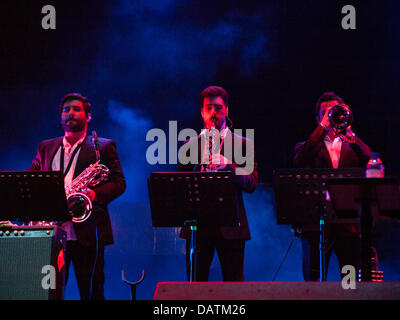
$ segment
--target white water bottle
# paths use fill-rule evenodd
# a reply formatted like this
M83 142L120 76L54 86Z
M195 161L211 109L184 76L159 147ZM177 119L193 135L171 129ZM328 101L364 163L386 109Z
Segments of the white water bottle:
M380 158L380 154L378 153L372 153L366 167L365 176L368 178L383 178L384 176L384 171L385 169L383 163Z

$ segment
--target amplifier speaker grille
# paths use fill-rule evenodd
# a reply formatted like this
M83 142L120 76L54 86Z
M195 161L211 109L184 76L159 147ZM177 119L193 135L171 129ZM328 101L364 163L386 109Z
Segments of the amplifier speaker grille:
M65 267L59 257L65 256L66 236L65 232L57 227L22 227L9 229L6 235L6 231L0 232L0 299L5 300L40 300L63 299L64 275ZM56 273L56 289L44 289L42 286L42 280L48 273L42 273L42 268L47 265L54 266Z

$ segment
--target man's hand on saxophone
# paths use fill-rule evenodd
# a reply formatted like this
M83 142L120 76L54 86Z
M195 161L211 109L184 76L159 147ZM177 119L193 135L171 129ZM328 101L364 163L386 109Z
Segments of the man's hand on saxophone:
M95 190L94 192L93 190L89 188L86 188L81 191L83 192L88 196L91 201L92 202L93 202L96 196Z

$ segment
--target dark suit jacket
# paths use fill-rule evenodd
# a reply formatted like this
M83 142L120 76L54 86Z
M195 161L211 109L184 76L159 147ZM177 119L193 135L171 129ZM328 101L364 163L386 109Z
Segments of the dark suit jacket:
M236 193L235 193L237 213L240 224L238 227L220 227L215 229L207 227L199 228L197 234L198 238L220 237L231 240L235 239L248 240L251 238L246 213L242 196L242 190L251 193L255 190L258 184L257 162L255 161L253 148L250 151L252 161L254 161L254 169L249 175L235 175L234 181ZM201 143L200 135L197 137L184 143L196 143L198 147L198 155L197 164L184 164L178 163L178 171L201 171L201 158L203 149ZM241 143L243 153L246 149L246 143L248 139L228 131L232 138L232 154L235 154L235 144ZM180 234L180 238L190 239L191 235L189 228L183 227ZM229 170L235 172L235 167L244 167L235 163L234 159L230 159L233 163L223 170ZM225 152L227 140L226 138L224 144L222 145L221 154L226 156Z
M322 126L318 125L306 142L297 143L295 147L294 167L299 168L333 168L329 153L325 145L324 140L326 133ZM371 154L370 148L356 136L355 139L355 143L351 143L343 142L339 162L339 168L356 168L360 167L365 168ZM359 230L358 226L352 224L348 224L337 228L338 229L342 229L343 231L358 232ZM303 226L303 231L315 231L319 230L319 226L308 226Z
M332 168L332 164L329 153L323 141L326 133L322 126L318 126L313 132L306 142L299 142L295 147L294 166L298 168ZM371 151L369 147L356 136L355 139L355 143L351 143L343 142L339 162L339 168L348 168L365 167L371 155Z
M115 142L109 139L99 138L100 156L100 162L108 167L110 171L108 179L97 186L92 188L96 194L93 204L93 211L89 219L81 223L74 223L74 229L78 240L83 244L92 245L96 243L96 230L98 239L102 241L104 245L111 244L114 242L110 219L108 211L107 204L122 194L125 190L126 186L124 177L117 152ZM40 142L36 155L29 170L43 170L47 171L52 170L52 161L58 149L62 144L63 137L59 137ZM82 143L74 174L74 179L91 164L96 161L95 147L93 145L91 136L86 136L86 138Z

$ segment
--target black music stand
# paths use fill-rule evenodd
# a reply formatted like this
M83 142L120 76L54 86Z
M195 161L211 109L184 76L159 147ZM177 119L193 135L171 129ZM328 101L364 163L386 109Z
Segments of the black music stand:
M71 220L68 210L64 186L64 178L61 172L57 171L0 171L0 220L31 221L66 221Z
M359 219L361 229L362 249L361 281L372 281L372 265L371 254L373 221L382 217L400 218L400 187L398 178L387 177L389 178L352 178L328 179L327 184L330 196L331 196L333 205L337 214L340 218L352 217L356 214Z
M30 221L59 221L61 222L71 220L68 210L64 186L64 179L63 174L59 171L0 171L0 220L7 220L23 222L26 224ZM53 250L57 251L61 249L65 252L67 239L66 232L57 226L51 226L50 228L54 229L55 241ZM63 295L65 268L56 272L56 290L51 291L50 295L52 299L63 299ZM2 229L15 229L14 232L23 231L28 235L30 231L35 231L35 234L40 234L40 231L49 232L49 226L35 226L31 227L25 226L17 226L10 224ZM55 261L52 261L52 265L58 265L58 257L54 256ZM6 230L6 234L10 232L10 230Z
M238 226L238 220L236 206L235 187L233 181L234 173L227 171L222 171L218 172L153 172L148 180L148 185L153 227L190 227L191 233L190 256L190 282L195 281L196 277L197 241L197 235L198 229L207 226Z
M326 182L328 178L339 177L357 177L364 176L364 169L360 168L345 168L341 169L321 168L301 169L276 169L274 172L274 186L277 221L278 224L304 225L306 224L319 226L320 238L320 281L326 281L325 249L326 241L325 232L327 223L350 223L358 222L358 218L350 219L338 219L335 214L327 192L327 186Z

